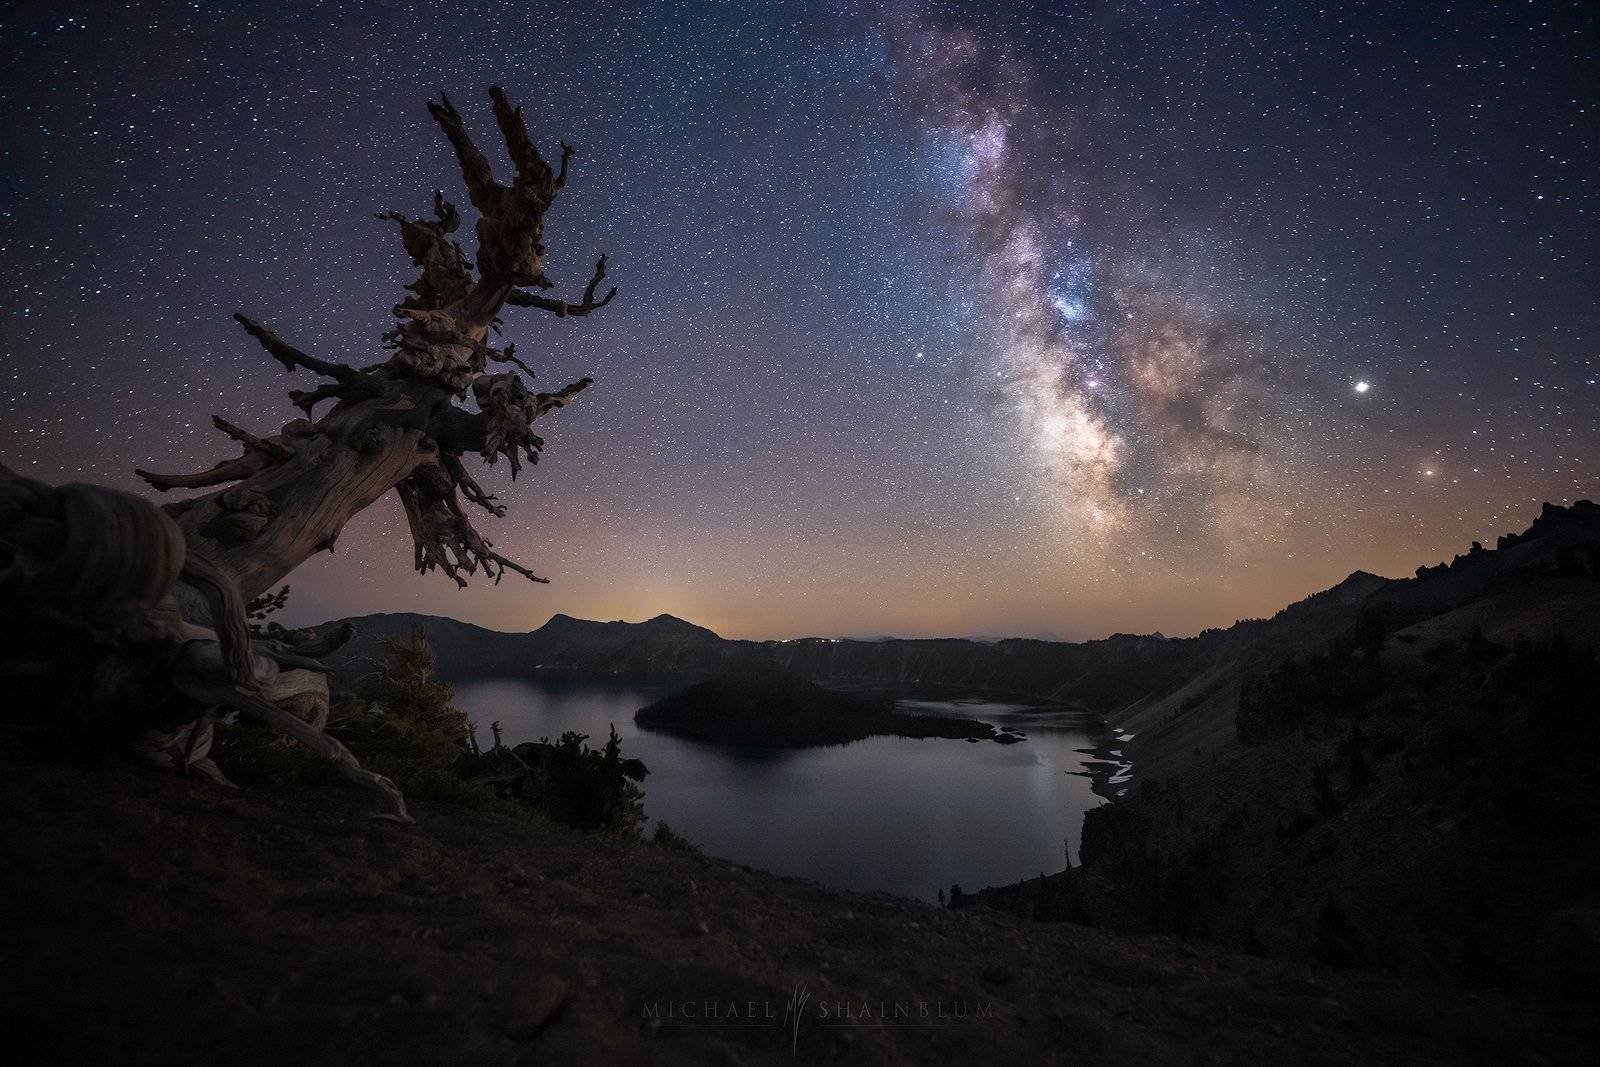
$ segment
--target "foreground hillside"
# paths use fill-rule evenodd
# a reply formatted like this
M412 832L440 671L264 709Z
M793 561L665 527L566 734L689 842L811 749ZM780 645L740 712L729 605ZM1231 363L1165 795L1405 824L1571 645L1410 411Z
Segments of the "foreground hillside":
M49 765L12 750L0 754L0 800L5 806L6 893L0 899L6 1014L31 1034L29 1062L400 1063L1163 1063L1578 1062L1584 1036L1557 1013L1487 995L1444 994L1388 980L1247 958L1207 946L843 893L656 846L622 845L419 802L415 827L370 822L366 796L343 790L234 791L125 768ZM711 1001L755 1012L755 1025L678 1025L670 1006ZM885 1026L860 1014L927 1002L952 1018ZM810 992L797 1033L785 1028L784 1008L797 986ZM840 1001L853 1005L853 1019L823 1018Z

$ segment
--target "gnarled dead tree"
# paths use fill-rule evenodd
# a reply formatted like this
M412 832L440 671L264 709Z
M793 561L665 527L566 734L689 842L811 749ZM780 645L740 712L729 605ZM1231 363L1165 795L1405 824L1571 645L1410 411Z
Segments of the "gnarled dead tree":
M378 217L397 224L405 251L420 272L394 310L396 325L382 338L390 355L372 366L356 367L312 357L242 312L234 318L288 372L306 370L324 381L288 396L304 415L262 437L217 415L214 423L243 453L196 474L138 473L156 489L216 489L156 508L130 497L84 486L52 488L0 469L0 606L30 630L27 654L0 664L8 674L49 675L62 658L41 636L60 629L74 649L93 649L95 686L75 686L80 712L114 703L124 721L136 721L143 700L155 750L208 773L209 721L217 708L232 708L274 725L345 764L352 776L392 793L401 817L405 809L391 785L366 773L337 742L324 736L307 687L327 693L314 660L331 642L312 634L279 631L250 640L241 605L265 593L316 551L331 549L347 521L392 488L399 494L413 537L418 571L441 570L462 587L474 573L499 581L508 570L542 583L531 570L501 554L471 523L462 502L501 517L506 510L468 474L464 458L471 452L490 464L505 456L513 479L544 447L532 424L592 384L587 377L547 393L529 385L532 372L511 345L491 345L505 305L540 309L561 317L586 316L611 302L615 287L597 297L608 270L602 255L578 302L550 298L543 240L544 215L566 182L575 149L564 143L554 168L534 146L520 110L495 86L488 95L515 172L509 183L498 180L448 97L427 106L453 148L477 218L475 263L454 238L462 216L440 191L434 194L432 218L410 218L393 210ZM124 516L123 526L103 533L124 543L103 553L93 548L92 520L103 513ZM67 580L74 567L100 575L87 585ZM70 553L56 540L70 527L76 540ZM165 663L152 673L134 661ZM119 582L138 587L131 599Z
M499 580L508 570L542 582L532 571L500 554L469 520L462 501L500 517L505 511L468 473L463 458L473 452L491 465L504 455L515 479L524 458L536 464L543 442L531 425L590 385L588 377L549 393L531 389L514 345L495 347L489 341L505 305L542 309L562 317L586 315L608 304L617 290L595 297L607 273L603 255L579 302L556 301L535 291L553 288L544 270L543 217L567 179L574 148L562 143L559 167L552 168L535 147L520 112L498 87L490 90L494 113L516 171L509 184L498 181L448 97L428 107L455 150L472 204L478 213L476 267L453 237L462 220L457 209L436 191L432 218L413 219L393 210L378 217L398 224L404 249L421 272L394 311L398 324L383 338L392 355L374 367L356 368L309 356L244 313L234 317L287 371L306 370L327 380L315 389L290 391L290 400L306 415L261 438L218 417L215 426L243 447L243 455L192 475L140 473L156 489L227 487L168 506L192 546L233 577L246 599L266 591L312 554L332 547L345 523L390 489L398 490L415 544L415 565L421 572L439 568L463 587L475 572ZM319 404L333 405L317 418Z

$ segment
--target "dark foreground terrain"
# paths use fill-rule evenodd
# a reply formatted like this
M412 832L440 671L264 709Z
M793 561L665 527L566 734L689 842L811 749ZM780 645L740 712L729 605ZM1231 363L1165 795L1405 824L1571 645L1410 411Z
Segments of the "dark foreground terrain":
M418 801L414 827L369 821L369 797L346 790L235 791L118 766L63 766L10 750L0 753L0 796L7 811L0 967L11 1049L32 1047L26 1062L403 1063L1159 1063L1582 1062L1583 1032L1571 1010L1236 955L1211 946L844 893L653 845L613 843ZM755 1013L755 1025L674 1025L672 1006L712 1001ZM783 1016L796 987L810 992L796 1033ZM861 1020L863 1002L875 1013L905 1003L913 1019ZM922 1002L955 1015L942 1021L918 1019ZM850 1002L857 1019L839 1023L837 1003Z

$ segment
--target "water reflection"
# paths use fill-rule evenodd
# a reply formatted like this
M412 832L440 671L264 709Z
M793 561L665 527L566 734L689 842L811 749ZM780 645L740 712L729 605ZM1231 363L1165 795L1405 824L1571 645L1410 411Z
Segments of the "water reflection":
M478 723L487 742L487 724L498 719L509 744L575 730L601 740L614 723L626 754L644 760L652 772L644 784L646 811L714 854L745 864L851 889L878 890L928 899L955 882L968 891L1061 869L1064 842L1071 839L1074 863L1082 813L1101 802L1081 772L1090 757L1079 751L1105 741L1092 720L1066 711L921 693L901 699L905 709L966 715L1022 730L1029 740L1018 745L885 737L814 749L754 749L707 744L636 729L632 713L675 687L564 676L457 681L456 702Z

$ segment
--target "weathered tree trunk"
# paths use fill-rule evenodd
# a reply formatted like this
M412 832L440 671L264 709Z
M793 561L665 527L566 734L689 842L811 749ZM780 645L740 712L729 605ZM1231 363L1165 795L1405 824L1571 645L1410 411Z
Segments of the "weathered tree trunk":
M345 522L409 476L423 456L424 431L384 423L381 399L360 401L313 424L298 419L274 439L286 451L234 486L172 507L191 549L211 558L234 579L247 600L271 589L314 552L332 548Z

